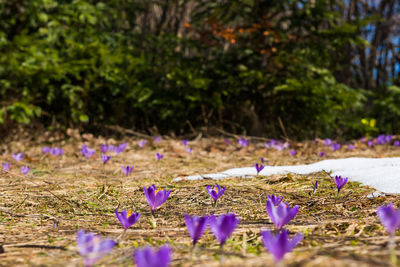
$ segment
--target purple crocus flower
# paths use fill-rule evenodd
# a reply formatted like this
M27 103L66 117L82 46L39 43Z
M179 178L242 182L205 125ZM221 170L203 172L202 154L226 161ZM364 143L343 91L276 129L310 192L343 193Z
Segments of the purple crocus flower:
M103 154L107 153L109 150L109 149L108 145L102 144L100 144L100 149Z
M30 172L30 168L26 166L22 166L21 168L21 172L24 176L25 175Z
M277 229L281 229L283 226L289 222L296 216L299 209L297 205L292 208L291 209L287 203L281 203L277 206L275 206L273 202L269 199L267 201L266 209L268 214L271 219L271 220L275 225Z
M24 157L22 153L13 153L12 156L16 161L19 161L23 159Z
M239 137L238 144L243 147L247 147L249 145L249 141L247 140L243 137L241 137L240 139Z
M265 160L262 156L260 159L261 163L265 163Z
M5 172L9 172L10 171L11 163L9 163L3 162L2 165L2 171Z
M187 146L188 144L188 140L185 139L181 141L181 142L183 146Z
M130 165L125 166L121 165L121 168L123 172L126 176L129 176L132 171L133 171L134 167L135 166L128 166Z
M211 186L207 186L207 189L206 189L210 196L214 199L214 203L216 204L217 200L223 195L225 191L225 187L224 187L221 189L220 185L215 185L213 189Z
M140 214L138 213L132 213L132 211L130 209L129 211L123 210L122 212L118 212L117 208L115 211L115 213L117 218L121 223L125 230L127 229L137 222L140 217Z
M162 246L158 251L154 251L151 247L146 247L139 249L137 249L134 253L134 260L137 266L140 267L168 267L170 264L172 256L172 251L170 247L166 246Z
M187 214L185 214L185 223L189 233L193 241L193 245L194 247L199 239L200 239L207 227L208 217L206 216L202 217L194 216L190 216Z
M343 178L340 176L335 176L334 180L338 190L338 196L340 191L343 187L344 187L348 180L348 178Z
M224 139L224 141L225 145L229 145L230 144L230 140L231 139L228 138Z
M331 139L327 138L324 140L324 144L327 146L331 146L333 142L332 141Z
M192 152L192 148L188 147L185 149L188 154L191 154Z
M265 231L261 232L262 238L263 243L265 248L272 254L276 263L280 262L284 257L285 254L292 251L303 238L302 234L296 234L290 241L289 237L289 233L287 230L283 230L275 234L271 231Z
M278 206L281 202L283 200L283 196L281 197L273 195L269 196L271 195L267 195L267 201L270 201L268 200L272 201L272 202L274 206Z
M116 147L113 145L108 145L108 151L113 152L115 153Z
M400 141L394 141L393 146L398 147L400 145Z
M391 203L386 206L382 206L378 207L377 212L378 217L380 220L383 226L384 226L391 236L393 236L395 232L400 226L400 209L395 209L393 205Z
M314 194L316 190L317 190L318 184L318 182L320 181L317 180L314 185L313 192Z
M149 188L144 187L144 191L146 199L151 209L152 214L154 215L154 210L156 209L164 203L165 203L168 198L170 194L171 190L167 191L166 189L162 190L161 189L157 189L155 185L153 184L152 186L148 187Z
M139 147L143 148L147 143L147 141L143 139L142 139L137 142L139 146Z
M325 152L323 151L321 152L319 152L318 155L319 157L323 157L325 154Z
M156 136L155 138L154 136L154 141L157 143L161 143L162 139L160 136Z
M281 151L285 149L285 146L282 144L278 144L274 145L274 146L277 151Z
M217 217L213 215L210 216L209 221L210 228L213 233L220 243L221 248L225 243L226 241L231 235L237 226L240 221L233 213L226 213L228 214L224 214Z
M47 146L43 146L42 149L42 153L45 154L49 153L51 148Z
M107 155L101 154L101 157L103 164L106 164L111 158L112 157Z
M356 147L352 144L351 144L346 147L350 150L354 150L355 148Z
M54 147L56 148L51 148L50 150L50 154L55 156L59 156L63 154L64 154L64 150L62 148Z
M297 151L295 150L290 150L289 152L291 156L295 156L297 153Z
M101 240L100 236L90 232L86 234L84 230L79 230L77 236L77 241L76 241L78 249L79 254L83 257L84 261L84 266L86 267L93 266L95 263L97 261L110 252L117 243L110 239Z
M264 165L257 163L253 166L256 168L257 174L257 175L264 169Z
M86 158L90 158L91 157L95 154L96 150L92 149L90 149L87 145L83 144L82 143L81 151L82 155L86 157Z
M339 143L335 143L331 145L332 150L335 151L339 150L341 147L341 145Z
M370 148L372 148L374 146L374 142L372 140L368 140L368 142L367 143Z
M121 144L120 144L116 147L113 149L116 154L122 153L127 147L128 145L128 143L123 143ZM145 145L147 141L146 140L142 140L144 141L143 147Z
M376 139L375 137L375 141L377 145L382 145L386 143L386 139L385 135L379 135Z
M164 156L164 154L162 154L156 153L157 162L158 161L160 161Z

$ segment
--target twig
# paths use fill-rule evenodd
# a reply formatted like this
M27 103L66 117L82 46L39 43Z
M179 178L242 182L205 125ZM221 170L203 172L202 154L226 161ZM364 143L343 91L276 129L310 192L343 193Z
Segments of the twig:
M289 138L287 134L284 126L282 121L280 117L278 117L278 120L281 128L283 132L287 142L288 140L289 142Z
M58 223L59 220L56 217L45 214L21 214L12 212L7 210L3 208L0 208L0 212L11 215L11 216L16 217L21 217L38 218L43 218L51 220L55 223Z
M238 139L242 136L240 135L238 135L230 133L218 128L215 129L215 130L220 133L227 136L233 137L237 139ZM252 140L266 141L265 142L272 140L268 138L259 137L255 136L245 136L248 138Z
M63 246L52 246L44 245L26 244L6 244L2 246L5 247L10 247L27 248L33 248L50 249L57 249L65 251L68 250Z
M128 129L123 128L119 126L104 126L104 127L117 132L125 134L130 134L138 137L145 138L151 138L151 136L144 134Z

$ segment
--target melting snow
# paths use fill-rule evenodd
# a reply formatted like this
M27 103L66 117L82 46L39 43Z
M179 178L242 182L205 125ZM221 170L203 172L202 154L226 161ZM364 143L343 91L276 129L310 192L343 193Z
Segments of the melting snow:
M259 174L265 176L276 174L284 174L288 173L303 174L308 174L322 171L331 172L331 176L338 175L348 177L350 181L355 181L374 188L379 191L386 193L400 193L400 156L393 158L356 158L334 159L320 161L312 164L285 166L266 166ZM184 180L216 179L215 180L231 177L242 177L240 178L254 177L257 173L255 167L239 168L229 169L223 172L200 175L187 176ZM182 180L182 178L175 178L174 181Z

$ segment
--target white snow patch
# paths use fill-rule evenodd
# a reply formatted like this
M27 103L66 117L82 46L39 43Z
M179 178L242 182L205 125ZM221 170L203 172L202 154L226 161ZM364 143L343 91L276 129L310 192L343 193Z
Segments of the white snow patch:
M374 188L379 191L386 193L396 193L400 194L400 156L393 158L351 158L324 160L312 164L285 166L266 166L259 174L263 176L267 176L275 174L284 174L288 173L303 174L308 174L322 171L331 172L331 176L338 175L348 177L350 181L355 181ZM217 180L230 177L238 177L242 178L253 177L257 174L255 167L239 168L229 169L223 172L200 175L186 176L184 180L189 180L212 179ZM178 177L172 180L179 181L183 179Z

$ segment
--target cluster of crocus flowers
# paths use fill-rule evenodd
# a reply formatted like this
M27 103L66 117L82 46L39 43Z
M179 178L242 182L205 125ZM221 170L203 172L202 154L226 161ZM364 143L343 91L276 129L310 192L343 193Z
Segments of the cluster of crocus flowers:
M271 139L270 141L265 143L265 148L274 148L278 151L281 151L287 148L289 148L289 144L288 142L284 142L280 140Z
M13 152L12 157L15 159L13 160L20 161L24 158L24 155L21 153L14 153Z
M127 176L129 176L132 171L133 171L134 167L135 166L131 166L127 165L128 166L121 165L121 169L123 173Z
M90 232L86 234L84 230L79 230L77 235L77 239L76 241L78 249L79 254L83 257L85 267L88 267L92 266L99 260L111 251L117 243L113 240L109 239L102 240L100 236Z
M81 153L83 156L87 158L91 158L96 152L96 150L92 149L89 148L86 144L82 144L81 149Z
M118 145L114 148L114 152L115 154L119 154L121 153L127 148L128 144L129 143L123 143Z
M137 249L134 253L133 257L134 261L138 267L168 267L170 264L172 256L172 252L171 248L165 245L161 247L160 247L158 251L153 250L151 247L146 247L139 249Z
M213 189L211 186L207 186L206 191L207 189L208 194L212 197L214 201L214 205L216 205L218 199L223 195L225 191L225 187L221 188L221 186L217 184L218 185L215 185Z
M335 151L339 150L341 147L342 146L338 143L333 143L331 146L332 150Z
M154 185L147 187L149 188L144 187L144 191L146 199L150 207L152 213L154 216L154 211L160 206L164 203L165 203L168 198L170 194L171 190L167 191L166 189L157 189L155 185L153 184Z
M277 264L281 262L285 254L293 250L302 239L302 234L297 234L291 239L289 239L289 232L282 227L290 222L297 214L299 208L297 205L292 208L291 209L287 203L282 203L283 197L273 195L269 196L268 194L266 209L269 216L277 229L277 233L275 234L271 231L265 231L261 232L262 238L263 243L266 249L273 255L274 259Z
M128 143L122 143L116 146L112 145L100 144L100 149L103 154L106 154L108 152L115 152L113 153L118 154L122 153L127 147L128 145Z
M52 148L47 146L43 146L45 147L42 147L42 153L46 155L46 154L50 153L48 154L55 156L59 156L64 154L64 150L62 148L56 147Z

